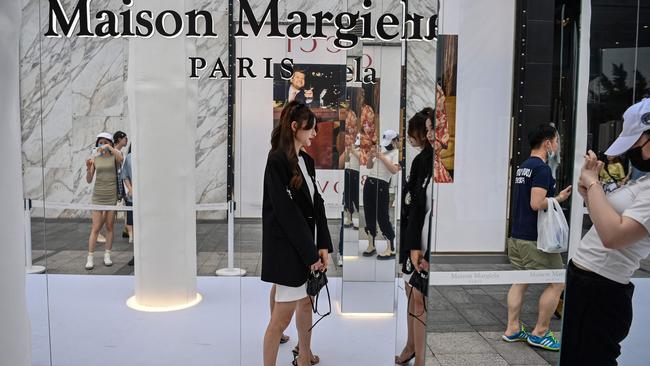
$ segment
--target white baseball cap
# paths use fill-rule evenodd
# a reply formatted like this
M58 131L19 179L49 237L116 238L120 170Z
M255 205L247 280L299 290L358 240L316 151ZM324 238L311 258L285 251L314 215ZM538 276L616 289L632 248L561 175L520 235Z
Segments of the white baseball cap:
M392 141L399 136L397 132L393 130L385 130L383 134L381 139L380 144L382 147L386 147L391 144Z
M623 128L621 133L608 149L605 153L608 156L618 156L628 151L638 140L645 131L650 130L650 98L644 98L642 101L635 104L628 108L623 115Z
M102 132L97 135L97 139L103 138L106 139L111 140L109 141L113 142L113 135L110 133L106 132Z

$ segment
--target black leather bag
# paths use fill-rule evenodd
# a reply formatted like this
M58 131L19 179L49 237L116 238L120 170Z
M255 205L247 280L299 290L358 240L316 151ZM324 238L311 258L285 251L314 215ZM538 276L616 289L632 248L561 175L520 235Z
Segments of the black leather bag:
M419 272L414 271L409 281L409 285L416 289L426 297L428 295L429 279L429 275L427 271L422 270Z
M307 295L315 297L319 295L321 289L327 285L328 281L327 277L325 272L317 271L311 271L306 284L307 288Z
M307 330L310 331L325 317L331 314L331 300L328 285L328 280L325 272L317 271L311 271L306 284L307 289L306 290L310 300L312 308L313 313L318 315L321 317ZM318 310L318 303L320 292L324 287L327 294L329 309L328 307L328 312L324 314L320 314Z
M429 275L427 271L422 270L419 272L414 271L409 281L409 285L413 288L409 294L408 301L410 305L411 298L415 293L414 289L417 289L420 293L423 299L423 304L424 308L422 314L416 314L409 312L408 314L426 326L426 322L420 319L422 315L426 314L427 310L427 296L429 284Z

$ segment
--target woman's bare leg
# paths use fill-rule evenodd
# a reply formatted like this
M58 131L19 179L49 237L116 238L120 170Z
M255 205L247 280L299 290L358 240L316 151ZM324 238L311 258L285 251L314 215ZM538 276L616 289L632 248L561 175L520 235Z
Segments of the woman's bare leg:
M264 336L263 350L264 366L275 366L281 337L284 331L290 323L296 308L296 301L291 302L279 302L274 305L272 314Z
M105 217L106 219L105 223L106 233L106 245L105 243L106 250L111 251L112 247L114 236L115 211L106 211Z
M276 286L274 283L273 285L270 292L270 300L269 298L270 306L270 312L272 315L274 307L275 303ZM284 334L282 334L281 339L282 343L285 343L289 341L290 337Z
M415 366L425 366L426 334L426 320L427 316L424 305L425 299L420 291L416 289L412 289L413 293L411 297L414 306L412 312L413 314L418 315L418 319L413 319L413 337L416 357L415 358Z
M312 312L311 303L309 297L305 297L297 302L296 317L296 326L298 333L299 354L298 359L298 366L310 366L312 357L311 346L311 333L309 329L312 325Z
M399 356L397 356L395 362L398 363L402 363L415 352L414 337L414 323L415 319L408 314L418 314L414 312L414 301L408 301L409 295L412 291L412 287L405 282L405 292L407 299L407 340L405 345Z
M97 242L97 238L100 230L103 225L104 218L103 211L92 211L92 223L91 230L88 241L88 252L93 254Z

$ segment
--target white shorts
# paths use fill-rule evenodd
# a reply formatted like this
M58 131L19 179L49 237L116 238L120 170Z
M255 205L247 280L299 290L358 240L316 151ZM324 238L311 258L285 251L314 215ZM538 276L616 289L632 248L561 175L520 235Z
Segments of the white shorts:
M275 297L275 302L290 302L300 300L307 297L306 287L306 283L298 287L293 287L275 284L276 288Z
M408 274L402 273L402 277L405 282L408 286L410 286L409 282L414 272L410 273L412 274Z

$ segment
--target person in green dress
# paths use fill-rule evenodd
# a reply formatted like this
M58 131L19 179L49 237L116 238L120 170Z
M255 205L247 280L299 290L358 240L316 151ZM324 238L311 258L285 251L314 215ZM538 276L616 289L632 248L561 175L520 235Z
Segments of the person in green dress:
M114 206L117 202L117 167L121 165L123 158L121 154L114 147L112 134L105 132L98 134L92 156L86 160L86 181L90 184L94 181L92 200L92 205L99 205ZM98 235L102 227L105 227L106 235L105 251L103 260L106 266L112 266L111 256L115 211L111 210L92 210L92 226L90 235L88 241L88 254L85 268L91 271L94 267L94 251L97 241Z

